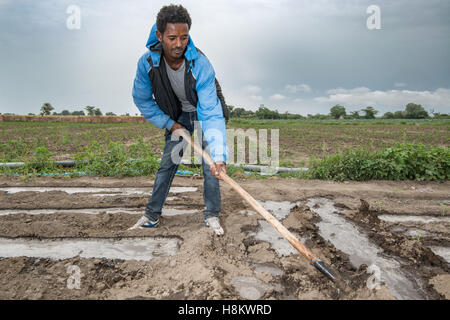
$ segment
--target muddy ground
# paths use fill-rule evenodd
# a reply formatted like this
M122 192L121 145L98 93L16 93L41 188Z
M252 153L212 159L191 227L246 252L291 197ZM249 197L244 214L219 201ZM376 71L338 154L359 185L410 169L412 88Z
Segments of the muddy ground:
M303 256L284 247L282 255L260 232L265 220L249 206L225 183L221 183L222 206L221 221L226 234L220 238L204 225L201 212L203 208L203 180L186 177L176 177L172 186L199 188L195 191L171 194L164 208L181 208L198 211L194 213L163 216L160 228L147 230L128 230L139 218L141 214L131 214L124 209L143 212L149 194L103 195L97 197L90 193L67 193L63 191L38 192L34 191L10 192L4 190L9 187L57 187L146 188L151 193L153 180L145 177L116 179L101 177L62 178L38 177L26 180L9 177L0 177L0 239L18 241L92 240L157 238L177 240L177 252L173 255L157 254L148 261L83 257L78 255L60 260L46 257L28 256L5 257L5 247L0 246L0 299L397 299L412 297L424 299L450 299L450 266L445 257L450 247L450 182L441 183L380 181L339 183L324 181L273 178L262 180L236 180L240 185L259 201L291 203L289 214L279 219L289 230L303 240L310 249L328 263L341 278L340 284L331 282L316 270ZM380 270L382 279L376 287L372 286L375 273L369 272L370 258L364 263L355 265L353 256L340 249L333 237L326 239L320 229L321 216L307 203L312 199L330 200L336 209L331 213L355 228L380 250L379 255L398 262L397 273L404 275L412 285L406 295L391 288L383 279L384 269ZM391 222L380 218L384 216L398 216L435 217L433 221ZM80 273L79 289L69 285L71 266L79 267ZM34 209L57 209L51 214L31 214ZM438 255L430 249L437 247L445 253ZM117 213L106 213L109 208L121 208ZM91 214L93 209L103 209L99 214ZM62 212L67 209L81 209L76 212Z

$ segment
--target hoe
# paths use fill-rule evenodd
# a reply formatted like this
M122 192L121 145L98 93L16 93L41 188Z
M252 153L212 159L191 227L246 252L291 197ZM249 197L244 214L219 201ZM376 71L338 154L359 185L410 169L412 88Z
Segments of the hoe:
M239 185L225 173L221 171L220 178L228 184L246 201L260 214L301 254L307 259L309 260L312 265L332 281L336 281L336 276L329 266L322 260L313 253L285 227L273 216L258 202ZM181 136L199 153L210 166L215 166L210 156L199 146L193 142L187 132L181 129L177 129L174 133Z

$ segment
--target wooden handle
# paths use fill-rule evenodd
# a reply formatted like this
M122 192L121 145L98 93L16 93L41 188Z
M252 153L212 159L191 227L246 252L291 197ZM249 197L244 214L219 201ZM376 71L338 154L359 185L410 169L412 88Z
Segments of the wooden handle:
M320 261L320 259L316 256L299 240L285 227L273 216L258 202L239 185L225 173L221 171L220 178L228 184L261 215L294 247L297 251L311 261L311 260ZM209 166L214 166L214 163L210 156L199 146L193 142L189 134L184 129L178 129L174 131L174 133L183 137L188 143L194 147L195 151L201 154L205 161Z

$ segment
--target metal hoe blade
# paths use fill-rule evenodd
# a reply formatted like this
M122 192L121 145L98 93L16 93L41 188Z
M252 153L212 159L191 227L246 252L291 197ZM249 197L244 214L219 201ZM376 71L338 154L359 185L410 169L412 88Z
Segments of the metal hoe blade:
M336 277L329 266L323 261L315 261L313 264L316 268L317 269L327 277L333 281L337 280L336 279Z

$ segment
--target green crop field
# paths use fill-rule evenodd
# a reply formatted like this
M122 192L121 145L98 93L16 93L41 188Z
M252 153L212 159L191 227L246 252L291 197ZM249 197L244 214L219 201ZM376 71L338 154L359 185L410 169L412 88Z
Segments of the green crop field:
M346 149L363 148L372 151L392 147L398 142L422 143L428 146L442 146L447 148L450 144L450 120L400 121L387 121L383 120L367 121L303 121L257 120L233 120L228 123L227 128L232 129L242 128L244 131L252 127L257 132L261 129L267 129L269 139L271 129L279 129L280 162L283 166L296 167L308 165L308 161L311 156L322 157L335 154ZM124 144L125 148L141 139L147 143L151 151L157 154L161 153L164 143L164 131L157 128L150 124L117 123L112 124L96 123L29 122L0 122L0 162L23 161L31 158L36 147L46 147L51 153L51 160L69 160L85 146L89 145L93 141L98 141L102 146L114 141Z
M271 130L277 129L279 137L279 154L280 166L291 167L310 167L312 159L321 159L347 151L360 149L368 152L381 151L395 146L400 143L422 144L427 147L440 147L448 150L450 142L450 120L279 120L255 120L233 119L226 124L228 129L242 129L244 133L253 128L257 134L262 129L267 129L270 147ZM0 122L0 162L36 161L36 157L43 157L48 160L59 160L90 159L104 151L106 157L114 153L117 158L122 153L120 157L137 158L152 155L156 158L160 157L164 144L164 132L150 124L120 123L80 123L58 122ZM246 153L250 143L246 140Z

